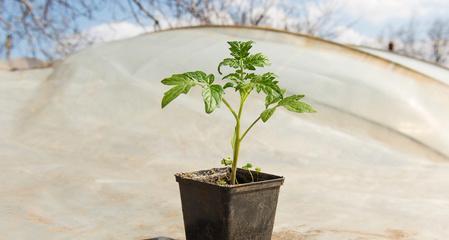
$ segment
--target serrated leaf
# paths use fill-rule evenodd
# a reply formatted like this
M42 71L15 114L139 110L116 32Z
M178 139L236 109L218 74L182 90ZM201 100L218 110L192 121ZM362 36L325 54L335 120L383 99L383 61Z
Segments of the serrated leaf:
M163 79L161 82L162 83L165 85L177 85L184 84L190 80L185 78L187 77L183 74L175 74L171 76L171 77Z
M276 77L277 76L272 73L264 73L266 74L258 75L254 75L251 80L251 81L255 86L257 92L260 93L260 92L264 92L266 96L265 101L265 105L266 107L281 100L283 98L284 90L281 89L278 85L278 81L276 81Z
M260 76L254 73L250 73L245 75L245 80L252 80Z
M180 75L182 75L194 82L203 83L209 84L209 80L210 74L209 76L205 73L201 71L195 71L193 72L187 72L183 74ZM213 76L212 73L211 75Z
M175 86L170 89L164 93L164 96L161 103L161 107L163 108L176 98L181 94L186 94L195 84L195 82L185 74L175 74L170 77L162 80L161 82L166 85L168 85Z
M267 107L282 100L283 96L283 94L268 94L270 95L266 95L265 102L265 106Z
M242 59L248 56L249 55L249 51L252 47L253 41L229 41L228 43L230 46L229 50L231 51L231 55L236 59Z
M239 83L236 87L236 91L238 91L241 93L239 94L243 96L247 95L253 90L254 84L250 83Z
M310 105L304 102L298 101L290 101L286 103L284 103L281 105L279 106L282 106L288 110L291 111L299 113L312 113L317 111Z
M286 97L279 102L279 105L284 105L289 103L290 102L295 102L303 98L304 98L305 95L292 95L287 97Z
M260 116L262 121L264 122L268 121L268 120L274 113L276 109L274 106L273 108L269 108L262 112Z
M164 95L161 104L162 109L181 94L185 94L188 93L188 92L193 85L179 85L174 87L173 87L164 93Z
M223 77L223 80L228 80L236 82L241 82L240 78L239 80L239 75L236 73L231 73Z
M220 105L222 101L223 89L220 85L216 84L215 84L207 86L205 88L204 86L202 94L205 105L205 109L206 113L211 113Z
M243 59L244 67L249 70L255 70L256 67L263 67L269 64L268 60L263 54L259 53L251 55Z
M220 62L218 66L218 70L219 74L222 74L221 69L222 66L228 66L232 68L238 68L240 67L239 62L237 59L229 58L225 58L224 60Z

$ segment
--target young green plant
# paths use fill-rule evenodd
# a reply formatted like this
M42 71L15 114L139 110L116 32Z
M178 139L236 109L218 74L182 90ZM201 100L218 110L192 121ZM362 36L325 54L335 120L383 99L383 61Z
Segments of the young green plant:
M263 73L256 73L255 70L269 65L268 59L261 53L250 54L253 43L252 41L229 41L230 57L222 60L218 66L218 73L223 76L222 67L228 67L231 71L222 77L222 84L215 82L215 74L207 74L202 71L196 71L179 74L175 74L162 80L162 84L172 86L169 90L165 92L161 103L162 109L181 94L187 94L191 88L197 86L202 88L202 95L206 113L210 114L223 103L233 116L235 120L235 126L232 141L233 155L232 159L223 159L222 163L227 166L231 164L231 180L230 184L236 184L236 173L241 143L253 126L261 120L264 122L268 121L278 107L282 107L290 111L301 113L310 113L315 111L310 105L302 101L303 95L295 95L285 96L286 90L279 87L277 77L274 73L269 72ZM241 119L244 106L248 98L253 91L265 95L265 109L242 133ZM233 108L229 102L224 97L226 89L232 89L239 94L240 99L238 108ZM243 168L249 171L252 166L247 164ZM255 171L260 171L259 167Z

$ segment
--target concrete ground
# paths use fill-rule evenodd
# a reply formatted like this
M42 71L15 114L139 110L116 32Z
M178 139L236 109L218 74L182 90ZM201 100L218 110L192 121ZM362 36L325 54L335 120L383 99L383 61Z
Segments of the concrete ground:
M279 74L281 84L292 93L304 93L319 112L312 115L301 115L279 110L270 121L256 126L242 145L241 164L252 162L264 171L285 176L287 180L281 189L273 239L304 240L424 240L446 239L449 234L449 123L449 86L437 79L367 53L315 39L273 31L256 29L211 27L177 30L144 35L132 39L104 44L87 49L68 58L53 68L27 71L11 72L0 71L0 240L19 239L132 239L141 240L159 236L183 239L183 227L178 188L173 175L177 172L216 167L222 158L231 155L230 141L233 125L233 118L223 107L211 115L204 114L199 91L179 98L162 111L159 103L164 89L159 80L172 73L200 69L215 73L216 63L226 55L226 40L249 39L256 41L255 51L265 51L273 63L269 70ZM246 109L244 125L249 124L260 112L264 98L254 95ZM236 100L229 91L226 95L234 105Z

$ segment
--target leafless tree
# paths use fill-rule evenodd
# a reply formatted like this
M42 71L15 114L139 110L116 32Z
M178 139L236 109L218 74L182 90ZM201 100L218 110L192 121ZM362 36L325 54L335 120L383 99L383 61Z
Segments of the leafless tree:
M428 30L427 35L431 49L429 59L439 64L443 64L447 61L449 53L449 21L444 21L441 19L435 19Z
M408 23L402 26L396 31L395 36L401 44L401 47L400 52L401 50L404 55L410 56L414 56L419 58L423 58L424 56L422 47L422 43L419 39L418 33L417 33L420 24L414 19L416 18L411 18Z
M239 25L246 25L255 26L266 25L270 25L270 21L272 20L273 16L270 15L270 11L278 6L279 1L273 0L248 0L245 4L241 4L233 3L236 7L230 11L230 14L234 24Z
M343 15L341 2L336 0L323 1L315 0L247 0L243 1L239 0L175 0L171 1L157 0L127 0L133 3L138 11L134 11L134 15L139 22L141 17L149 19L156 24L162 21L155 16L169 16L172 21L168 21L169 25L180 25L175 23L177 22L185 25L206 24L225 24L257 26L261 25L282 28L291 31L300 32L329 39L333 39L343 32L348 27L356 22Z
M291 31L301 32L327 38L334 38L344 30L338 27L345 25L340 13L340 6L337 0L322 1L316 0L112 0L108 1L96 0L79 0L75 1L65 0L0 0L0 33L5 33L5 37L0 36L0 53L10 56L18 52L27 53L32 56L44 57L49 60L67 55L83 46L89 45L95 42L85 38L85 22L105 22L97 16L107 8L109 21L128 21L138 24L147 31L157 31L163 29L180 26L218 24L233 25L267 26L281 28ZM84 25L80 25L83 21Z
M382 46L387 47L389 43L394 43L394 51L403 55L436 63L441 65L445 64L448 59L449 51L449 21L441 19L435 19L429 24L423 24L415 20L415 18L411 18L406 24L397 27L389 25L379 34L378 41Z
M391 44L395 45L394 46L394 51L407 56L423 59L425 56L423 48L423 44L419 31L421 24L416 21L415 18L411 18L408 22L402 25L398 26L394 26L389 23L386 28L382 30L378 37L378 43L386 48Z
M290 2L283 6L290 19L290 22L286 21L284 28L290 31L295 31L327 39L334 39L345 31L357 22L357 19L348 19L348 17L343 14L342 8L343 6L341 1L333 0L326 1L312 0L307 1L299 1L292 5Z
M261 25L268 17L268 11L275 6L278 0L248 0L244 1L238 0L174 0L170 1L158 0L128 0L131 11L136 21L141 22L149 20L153 23L156 30L162 26L169 27L183 25L202 25L219 24L250 25Z
M52 59L59 56L63 56L71 51L74 46L67 45L68 43L63 41L64 37L70 34L77 34L80 30L78 24L83 19L92 19L93 13L97 8L98 4L95 0L80 0L76 1L62 0L47 0L43 1L21 0L0 0L0 30L8 36L1 39L3 46L10 46L10 50L6 47L3 48L7 56L9 51L19 50L29 53L33 56L42 55L48 59ZM54 48L53 44L59 46Z

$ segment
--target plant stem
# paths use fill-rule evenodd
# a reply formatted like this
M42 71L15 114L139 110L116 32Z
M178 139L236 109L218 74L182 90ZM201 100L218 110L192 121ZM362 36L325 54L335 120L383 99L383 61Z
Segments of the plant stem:
M240 143L239 139L240 127L240 119L238 119L235 128L235 135L236 137L233 149L234 150L233 155L232 167L231 172L231 183L232 185L236 184L236 177L237 165L239 154Z
M240 122L243 106L246 100L249 95L249 93L244 93L240 92L241 94L240 100L240 104L237 116L235 116L235 112L233 113L236 118L235 135L235 140L233 150L234 150L233 155L233 159L231 173L231 183L232 185L236 184L237 163L238 163L239 152L241 139L240 138ZM240 59L239 63L240 67L240 79L243 83L244 81L244 70L243 63ZM225 103L227 106L226 102Z
M260 115L246 130L242 135L240 139L238 140L241 141L242 141L248 132L261 118Z
M238 116L237 115L228 102L223 98L222 99L223 102L226 106L231 112L236 120L237 120Z
M254 178L250 169L248 169L248 171L251 177L252 181L253 182L254 182Z
M240 120L242 113L243 106L245 102L248 95L243 95L245 96L241 96L239 109L236 120L235 133L235 140L233 150L234 150L233 155L233 159L231 173L231 183L232 185L236 184L236 176L238 159L239 155L240 143Z

